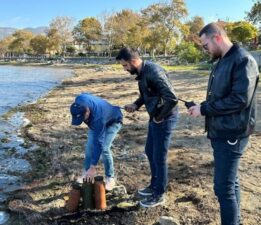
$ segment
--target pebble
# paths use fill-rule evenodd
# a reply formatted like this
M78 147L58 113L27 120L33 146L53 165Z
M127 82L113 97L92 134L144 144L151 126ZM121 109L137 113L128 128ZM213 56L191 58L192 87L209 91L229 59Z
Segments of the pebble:
M159 223L161 225L180 225L179 221L176 219L172 217L162 216L161 218L160 216Z

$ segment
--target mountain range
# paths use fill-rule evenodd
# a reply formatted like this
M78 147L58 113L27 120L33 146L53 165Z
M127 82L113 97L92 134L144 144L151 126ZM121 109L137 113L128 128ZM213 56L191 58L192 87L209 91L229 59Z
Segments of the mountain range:
M12 35L15 31L19 30L19 29L8 27L0 27L0 40L1 40L8 36ZM33 32L32 33L36 35L39 34L45 34L45 31L49 28L44 26L43 27L29 28L25 28L21 30L25 30Z

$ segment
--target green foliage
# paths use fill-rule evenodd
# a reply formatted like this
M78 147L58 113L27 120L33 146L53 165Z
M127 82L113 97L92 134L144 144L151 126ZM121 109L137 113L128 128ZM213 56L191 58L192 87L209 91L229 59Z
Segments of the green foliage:
M249 41L254 39L257 35L258 31L257 28L248 22L244 21L239 21L241 22L230 23L227 27L229 31L229 35L232 41L236 42L240 42L245 44Z
M197 45L195 46L200 46L200 40L198 35L200 31L204 26L204 21L202 17L196 16L190 20L190 21L186 23L188 30L187 34L185 36L185 40L191 42L195 43Z
M9 45L13 42L14 38L13 36L9 36L4 39L0 41L0 54L4 54L8 52L9 48Z
M42 35L39 35L35 36L35 37L31 39L30 44L33 50L36 54L45 54L48 46L48 38L46 36Z
M176 47L176 51L175 51L180 63L198 63L203 57L203 53L195 47L194 43L190 42L186 42L184 41Z
M256 24L261 23L261 1L259 0L257 0L251 9L251 10L248 14L247 16L248 20Z
M75 46L69 45L71 46L66 46L66 52L72 54L73 54L77 51L76 50Z
M48 42L48 49L50 54L54 53L58 53L60 51L62 43L61 37L57 29L53 28L52 28L50 29L49 29L47 34Z
M120 47L128 45L134 48L138 48L141 45L143 32L143 26L141 22L140 24L140 15L136 13L135 13L131 10L122 10L122 11L113 15L108 18L105 24L105 35L109 41L112 46L113 47L120 48Z
M102 31L102 27L100 23L96 18L92 17L89 17L79 21L78 25L74 28L73 33L74 39L81 43L84 43L89 44L93 41L97 41L101 39Z
M32 50L30 44L30 40L32 39L33 35L31 32L23 30L18 30L12 35L13 37L13 41L10 43L8 48L13 52L20 54L21 53L30 53Z
M145 39L150 47L150 50L154 52L156 47L154 41L155 43L155 39L153 36L157 37L157 47L161 47L165 55L172 50L171 48L176 41L176 38L180 36L184 31L184 26L182 23L182 21L188 14L184 0L170 0L172 1L153 4L142 11L143 20L148 27L150 32L147 38Z

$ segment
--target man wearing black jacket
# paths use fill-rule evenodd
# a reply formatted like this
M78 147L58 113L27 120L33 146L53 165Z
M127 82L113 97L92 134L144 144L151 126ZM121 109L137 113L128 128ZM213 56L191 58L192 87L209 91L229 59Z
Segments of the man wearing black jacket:
M259 77L258 67L253 57L247 51L236 44L232 44L224 30L220 26L215 23L210 23L201 30L199 35L203 47L213 59L217 61L210 75L206 100L199 105L193 106L189 108L189 112L193 117L201 116L205 116L205 124L208 138L210 139L213 150L214 160L214 190L220 204L221 225L240 225L240 187L237 173L239 165L240 158L245 150L249 139L249 135L253 133L256 120L255 116L256 112L256 89Z
M128 48L122 48L116 58L122 64L123 68L131 74L136 75L136 79L138 82L140 94L139 98L133 103L125 106L125 110L128 112L133 112L139 109L144 104L149 115L150 116L147 139L145 149L150 165L151 173L151 181L148 186L138 191L141 196L146 196L146 198L139 203L144 207L152 207L164 204L165 199L164 194L166 190L167 182L167 154L173 131L176 124L178 115L177 102L177 97L176 97L172 86L163 68L151 62L144 61L139 57L138 53Z

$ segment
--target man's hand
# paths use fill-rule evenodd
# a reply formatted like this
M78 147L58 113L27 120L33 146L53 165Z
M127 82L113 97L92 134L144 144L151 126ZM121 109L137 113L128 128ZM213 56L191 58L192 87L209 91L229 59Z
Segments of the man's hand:
M137 110L137 105L135 104L127 104L129 105L125 105L124 108L127 112L131 113Z
M86 179L87 182L89 182L93 183L94 182L94 178L96 174L96 170L95 166L92 165L86 172L84 179Z
M202 116L200 111L200 107L202 106L199 105L193 105L195 106L191 106L188 110L189 115L192 115L190 116L195 117Z

